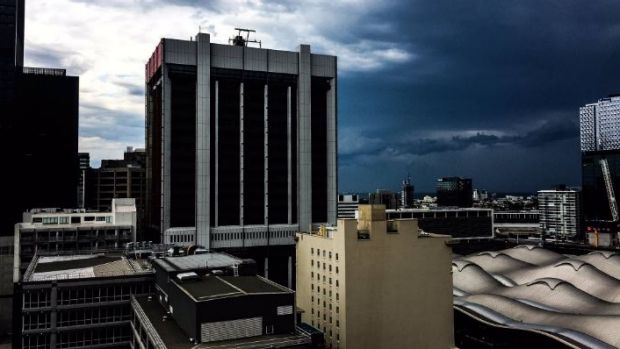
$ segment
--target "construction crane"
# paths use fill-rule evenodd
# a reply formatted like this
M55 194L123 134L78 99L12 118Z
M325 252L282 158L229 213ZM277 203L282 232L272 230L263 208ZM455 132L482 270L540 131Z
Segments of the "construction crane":
M620 219L617 202L615 196L612 179L608 163L606 158L599 159L599 162L603 175L609 203L609 207L611 212L613 222L618 222Z

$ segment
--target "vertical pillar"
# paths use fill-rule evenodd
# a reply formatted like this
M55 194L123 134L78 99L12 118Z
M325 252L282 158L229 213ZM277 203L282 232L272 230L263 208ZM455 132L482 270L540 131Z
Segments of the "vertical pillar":
M264 276L265 278L269 278L268 269L269 269L268 264L269 266L269 261L268 257L265 257L264 262Z
M288 288L293 288L292 273L293 268L292 263L292 256L289 256L288 259Z
M214 132L215 142L215 166L214 173L215 175L214 188L211 189L216 191L214 196L215 202L213 203L214 207L214 225L216 227L218 226L219 204L219 81L215 80L215 101L213 101L215 104L215 115L211 116L215 119L215 128Z
M264 89L264 224L267 225L269 224L269 183L268 179L269 171L269 146L268 117L268 86L269 85L265 84Z
M162 110L163 112L161 146L162 151L161 154L161 175L162 181L160 206L161 228L160 232L162 240L164 231L170 227L170 203L171 179L170 181L171 165L171 81L168 75L168 70L164 62L162 65L162 75L163 79L162 84Z
M291 103L291 86L288 86L287 89L287 184L288 188L287 193L288 224L292 224L292 186L293 182L292 173L292 136Z
M300 45L299 49L298 100L297 126L298 160L297 166L298 194L298 219L300 231L310 231L312 220L312 192L311 121L311 54L309 45Z
M50 303L51 307L50 312L50 349L56 349L57 335L57 292L58 288L56 282L53 282L50 291ZM43 290L38 290L41 291Z
M240 199L239 203L240 207L239 215L239 225L244 226L244 84L242 81L240 84L240 149L240 184Z
M336 224L337 216L337 143L337 80L336 57L333 57L333 63L334 67L333 71L335 72L334 76L330 81L331 88L328 93L327 100L327 156L327 220L329 224Z
M196 102L196 185L195 205L196 243L203 246L208 250L210 249L210 143L211 136L210 123L210 34L199 33L196 37L196 65L197 69Z

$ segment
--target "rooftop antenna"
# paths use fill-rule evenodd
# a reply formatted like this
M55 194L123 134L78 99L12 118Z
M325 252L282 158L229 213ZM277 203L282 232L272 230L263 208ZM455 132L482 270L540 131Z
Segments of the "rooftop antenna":
M255 33L256 31L252 29L239 28L235 28L236 31L237 29L237 35L231 38L229 38L229 44L232 44L234 46L248 46L249 43L257 43L259 46L259 48L262 48L262 43L260 40L250 39L250 33ZM245 34L245 38L243 34L243 32Z

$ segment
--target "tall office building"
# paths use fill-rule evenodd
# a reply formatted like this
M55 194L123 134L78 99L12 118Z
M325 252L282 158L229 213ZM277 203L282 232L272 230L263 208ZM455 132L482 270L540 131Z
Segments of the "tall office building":
M538 198L540 217L540 225L543 234L548 237L573 239L581 236L581 207L580 192L576 190L566 188L565 186L560 186L552 190L544 190L538 191Z
M473 206L473 196L472 181L470 178L456 177L446 177L437 179L436 189L437 201L437 206L448 206L463 207L465 208Z
M582 166L582 184L583 216L587 230L603 232L615 235L620 231L619 225L620 221L616 199L616 192L620 185L620 96L611 96L581 107L579 111Z
M147 202L151 205L147 210L148 229L154 240L162 236L168 228L195 227L195 242L207 248L236 248L247 251L247 247L288 246L288 257L293 257L294 234L298 231L308 231L312 223L335 223L337 208L336 122L337 82L336 57L311 53L309 45L302 45L294 52L248 47L247 37L235 36L232 46L211 43L209 34L199 33L193 41L162 39L146 65L146 90ZM255 258L262 267L262 256L249 253L248 257ZM237 255L245 256L242 250Z
M8 1L4 0L0 4L0 58L1 62L0 73L6 78L0 78L1 109L0 122L0 150L4 167L0 174L0 180L7 188L0 203L0 235L11 235L15 224L21 220L21 213L32 207L75 207L77 203L78 169L77 147L78 143L78 78L67 76L65 70L57 69L23 67L24 2L19 0Z
M401 185L400 204L401 208L409 208L413 207L414 203L414 186L411 181L411 177L409 176L403 180Z
M387 221L384 205L359 205L359 219L339 219L337 230L323 230L318 232L298 234L297 255L297 305L302 311L302 321L317 327L325 334L326 348L410 348L445 349L454 348L451 270L451 249L447 244L450 236L419 233L416 219Z

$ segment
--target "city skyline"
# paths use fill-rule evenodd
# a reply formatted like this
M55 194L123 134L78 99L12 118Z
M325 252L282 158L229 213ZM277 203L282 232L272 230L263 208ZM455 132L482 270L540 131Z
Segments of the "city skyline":
M613 44L620 36L614 25L620 6L612 1L602 1L580 9L576 1L565 2L496 4L479 1L456 5L446 2L362 2L299 4L292 2L264 3L211 2L203 6L197 1L90 1L27 1L26 65L66 67L69 74L80 75L80 151L90 151L94 160L120 157L126 146L144 147L144 62L160 36L186 39L200 28L213 35L213 42L226 43L236 25L253 28L266 47L293 50L298 43L308 43L319 52L338 55L340 76L339 99L339 191L367 191L380 187L395 188L409 171L418 190L432 192L436 178L451 175L473 177L473 186L494 191L533 191L560 183L578 185L580 176L578 126L579 107L620 91L620 73L611 66L620 53Z

